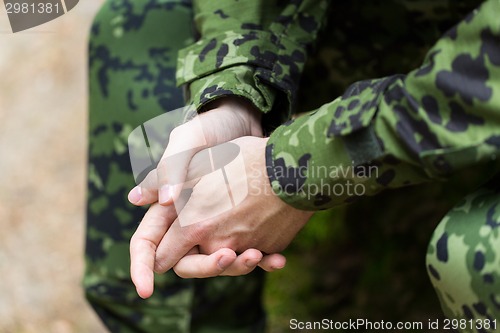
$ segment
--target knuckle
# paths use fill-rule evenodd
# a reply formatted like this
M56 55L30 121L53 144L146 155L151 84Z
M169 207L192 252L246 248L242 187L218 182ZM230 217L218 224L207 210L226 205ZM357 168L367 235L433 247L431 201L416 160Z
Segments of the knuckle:
M176 127L170 132L169 139L169 143L173 141L178 141L176 140L182 139L183 136L185 136L185 133L190 131L189 130L188 125L190 123L186 123Z
M139 185L140 187L142 196L147 197L154 195L157 192L158 188L157 179L156 174L154 179L152 179L152 177L147 178Z
M157 173L160 173L166 169L167 165L167 159L165 158L163 158L158 162L157 167Z
M200 222L189 226L185 233L185 237L188 239L198 243L206 239L211 234L212 230L212 228L209 223L204 222Z
M151 249L152 251L156 251L157 247L155 243L150 240L147 236L148 235L138 235L134 234L131 238L129 248L131 254L139 254L143 252L143 251L147 249Z
M138 245L138 244L142 238L139 236L137 230L132 236L130 239L130 247L131 249L135 249Z
M153 213L147 216L148 220L145 229L144 227L143 238L149 239L153 239L156 235L157 233L161 233L166 226L167 223L165 217L159 213Z
M246 275L250 273L256 267L249 267L247 266L243 263L241 263L237 270L236 275Z
M154 272L160 274L162 274L168 271L169 268L161 258L157 258L155 261L154 268Z

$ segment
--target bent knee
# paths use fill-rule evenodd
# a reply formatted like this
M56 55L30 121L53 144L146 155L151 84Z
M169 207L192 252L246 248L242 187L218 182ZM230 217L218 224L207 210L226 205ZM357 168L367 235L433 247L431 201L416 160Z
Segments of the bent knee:
M481 318L500 318L500 296L498 292L500 285L500 225L495 222L500 214L500 198L495 192L488 190L480 190L466 198L446 215L436 229L429 244L426 261L428 274L439 298L445 315L451 318L464 318L468 319Z

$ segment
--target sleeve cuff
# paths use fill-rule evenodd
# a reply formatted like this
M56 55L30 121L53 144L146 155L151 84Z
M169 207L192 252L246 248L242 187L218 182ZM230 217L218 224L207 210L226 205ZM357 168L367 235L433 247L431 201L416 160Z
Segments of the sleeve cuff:
M268 175L274 193L287 203L299 209L310 210L317 210L329 208L353 201L360 197L373 195L384 189L405 186L425 181L427 177L422 170L396 153L401 149L390 146L393 134L382 126L386 123L373 120L383 99L383 93L392 82L396 82L401 78L391 77L386 79L359 82L351 86L343 96L307 115L301 117L278 128L270 137L266 151L266 162Z
M350 198L348 187L352 190L358 181L356 177L354 167L341 137L333 138L322 136L325 143L314 147L314 153L307 148L314 144L313 139L314 135L310 134L307 124L308 114L280 127L271 135L266 148L266 166L268 175L273 192L285 202L293 207L304 210L319 210L342 204ZM303 144L303 140L308 141L308 145ZM332 165L332 156L336 158ZM342 177L337 176L342 173Z
M267 31L251 30L243 30L239 31L231 31L208 40L203 39L190 46L179 51L178 58L178 64L176 76L178 86L223 69L237 65L251 65L255 67L269 70L273 73L272 80L274 84L291 84L290 80L298 79L291 76L300 74L300 70L303 66L306 56L304 47L283 36L278 36ZM284 61L284 56L290 58Z
M287 120L292 112L298 83L306 58L306 51L304 46L295 42L283 35L277 35L266 31L254 30L230 31L209 40L203 39L192 45L179 51L176 77L178 85L190 84L188 100L198 108L215 98L225 95L238 95L250 99L257 108L268 114L276 103L276 112L269 116L270 127Z
M207 103L223 96L234 95L246 98L252 102L258 109L265 113L269 112L273 106L275 98L275 92L273 88L261 83L255 76L255 70L249 66L235 66L200 78L190 83L189 90L188 103L193 105L198 111Z

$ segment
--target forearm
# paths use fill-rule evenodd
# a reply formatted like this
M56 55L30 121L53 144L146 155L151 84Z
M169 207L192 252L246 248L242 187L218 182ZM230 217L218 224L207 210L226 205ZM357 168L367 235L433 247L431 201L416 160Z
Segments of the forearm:
M177 74L177 83L188 87L188 102L192 104L200 111L207 103L223 96L234 95L246 98L258 109L266 114L266 121L275 125L287 119L294 101L299 79L309 50L312 46L324 20L328 2L321 0L306 0L299 3L264 0L252 0L242 1L227 0L218 2L201 1L195 2L196 21L201 37L198 42L180 51Z
M500 11L500 2L496 0L487 2L470 17L463 21L437 42L421 67L407 74L355 83L341 97L317 110L314 114L299 119L273 134L269 142L267 160L268 168L275 192L288 203L303 209L318 209L331 207L351 200L357 194L346 194L347 185L363 184L363 195L373 195L385 188L399 187L436 179L445 179L458 170L496 158L499 149L500 69L500 27L497 16ZM275 170L280 164L287 170L291 167L297 168L302 163L301 186L292 194L283 189L292 177L278 177ZM323 192L311 194L306 192L310 188L324 188ZM333 191L335 184L342 184L345 193L338 195L341 187L337 186L338 192ZM333 172L327 176L317 170L326 168Z

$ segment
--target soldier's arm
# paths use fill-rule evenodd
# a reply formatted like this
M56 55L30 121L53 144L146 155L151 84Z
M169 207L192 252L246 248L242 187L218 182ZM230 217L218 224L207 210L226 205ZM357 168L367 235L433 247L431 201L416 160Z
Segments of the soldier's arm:
M457 170L496 159L500 149L500 22L497 17L500 12L500 0L489 0L441 38L429 52L422 66L406 74L355 83L341 97L311 113L279 128L272 134L267 147L266 157L269 175L274 191L286 202L297 208L314 210L331 207L353 199L357 195L372 195L383 189L399 187L436 179L445 179ZM499 170L497 162L493 167Z
M194 1L195 21L200 38L197 42L180 51L178 57L177 84L186 86L188 101L201 111L210 101L225 96L234 95L249 99L261 111L265 113L263 121L267 127L275 127L288 118L294 100L299 78L309 50L314 42L323 22L329 1L320 0L285 1L271 0L229 0L209 1Z

